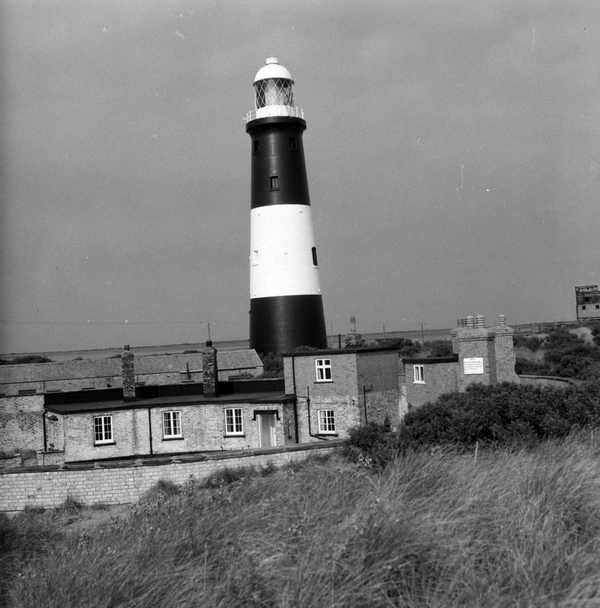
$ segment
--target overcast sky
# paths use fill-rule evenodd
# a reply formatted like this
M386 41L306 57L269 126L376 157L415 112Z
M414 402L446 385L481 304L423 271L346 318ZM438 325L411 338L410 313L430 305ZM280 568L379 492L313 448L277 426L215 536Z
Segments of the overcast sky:
M170 0L3 0L1 46L2 296L1 351L26 351L203 341L210 320L217 340L248 336L248 268L251 147L241 119L252 104L251 80L268 55L277 55L296 80L296 101L304 110L308 125L304 138L328 332L346 332L353 314L362 330L450 327L457 317L476 311L491 317L503 312L512 323L574 318L574 285L600 282L600 3L596 0L462 0L370 2L294 2Z

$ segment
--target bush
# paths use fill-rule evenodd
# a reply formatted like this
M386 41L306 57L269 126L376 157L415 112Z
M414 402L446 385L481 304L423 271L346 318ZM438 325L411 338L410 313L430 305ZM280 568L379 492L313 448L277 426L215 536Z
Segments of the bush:
M475 445L498 447L533 446L545 439L563 437L580 428L600 426L600 382L567 388L543 388L505 383L493 386L473 385L463 393L451 393L408 413L397 433L389 432L384 425L368 424L351 430L345 448L345 456L354 462L364 463L380 468L407 451L442 446L446 449L472 450Z
M208 488L219 488L246 479L269 476L276 471L276 466L270 462L265 466L257 469L255 466L239 467L229 467L216 471L207 477L201 485L201 487Z
M520 348L525 348L534 352L540 349L544 343L544 338L537 336L528 336L517 334L513 336L513 343L515 348L522 347Z
M543 439L564 436L577 427L600 425L600 385L596 383L579 387L561 388L543 388L504 383L492 386L472 385L466 392L443 395L437 400L407 414L399 432L399 443L403 448L437 444L453 444L470 448L476 443L495 445L533 444Z
M588 344L582 339L563 329L558 329L550 333L546 339L545 344L544 360L550 367L553 375L583 379L589 379L593 374L596 363L600 363L600 347Z
M264 370L263 375L264 378L278 378L283 376L283 360L281 354L277 353L268 353L262 356Z
M70 515L78 514L83 508L83 504L80 501L69 495L65 500L60 506L59 509L66 513Z
M390 431L389 425L373 423L351 429L347 440L344 447L344 454L351 461L374 466L380 468L395 458L399 453L397 436Z
M0 365L30 364L35 363L45 363L52 362L51 359L41 355L24 355L22 356L18 356L11 359L0 359Z
M398 351L400 356L407 357L415 356L421 352L422 348L420 344L409 339L403 338L384 338L376 340L380 346L388 348L396 348Z
M436 340L425 342L424 347L429 352L429 356L434 357L444 357L449 356L453 354L452 343L450 340L443 340L439 339L441 340Z
M516 356L515 371L518 375L536 375L549 376L554 375L554 370L552 366L545 362L533 361L529 359Z

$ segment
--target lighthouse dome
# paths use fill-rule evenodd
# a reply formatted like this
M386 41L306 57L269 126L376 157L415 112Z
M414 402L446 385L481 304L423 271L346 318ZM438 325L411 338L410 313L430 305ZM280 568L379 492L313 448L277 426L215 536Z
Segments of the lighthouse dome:
M278 57L268 57L265 61L265 65L260 68L256 74L254 81L254 83L262 80L271 79L285 79L293 82L292 76L287 68L279 63Z

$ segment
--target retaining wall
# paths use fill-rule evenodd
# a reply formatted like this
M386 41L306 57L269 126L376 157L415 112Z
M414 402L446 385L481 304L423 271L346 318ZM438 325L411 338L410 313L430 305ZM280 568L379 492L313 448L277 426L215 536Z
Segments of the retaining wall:
M0 512L10 512L23 510L27 507L50 508L59 507L69 496L89 506L96 503L113 504L134 503L149 489L160 480L181 484L191 480L201 481L217 471L227 468L262 467L271 463L277 467L296 461L301 461L309 456L330 454L341 446L341 440L327 444L319 443L266 450L252 450L245 452L211 454L207 456L199 454L162 459L150 459L133 463L121 461L81 465L76 468L62 469L43 467L27 471L0 471Z
M567 388L571 386L576 386L582 382L569 378L551 376L521 375L519 375L520 383L524 385L531 385L543 387L562 388Z

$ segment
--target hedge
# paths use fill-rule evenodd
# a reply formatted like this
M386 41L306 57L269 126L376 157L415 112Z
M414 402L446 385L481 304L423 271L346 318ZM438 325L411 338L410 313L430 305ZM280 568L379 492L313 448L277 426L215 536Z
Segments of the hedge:
M437 446L452 447L456 449L472 449L476 443L483 446L533 445L544 439L561 437L579 428L600 426L600 383L590 383L577 387L553 388L503 383L494 386L472 385L464 393L451 393L440 396L436 401L409 412L396 433L387 432L383 426L371 425L354 429L349 435L347 454L356 461L358 453L365 455L376 465L384 464L402 451Z

